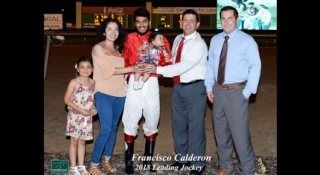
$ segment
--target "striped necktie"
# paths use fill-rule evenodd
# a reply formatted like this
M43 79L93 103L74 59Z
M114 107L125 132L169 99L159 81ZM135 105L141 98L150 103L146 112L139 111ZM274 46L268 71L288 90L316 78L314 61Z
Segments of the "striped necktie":
M227 42L229 38L229 36L225 36L225 38L221 52L220 57L218 72L218 82L221 86L224 82L225 76L225 68L227 56L228 42Z

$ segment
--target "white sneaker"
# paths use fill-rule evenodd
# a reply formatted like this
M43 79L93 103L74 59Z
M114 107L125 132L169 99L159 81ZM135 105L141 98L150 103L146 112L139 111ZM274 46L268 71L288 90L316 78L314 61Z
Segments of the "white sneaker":
M81 175L79 171L78 172L78 167L75 166L75 167L70 166L69 171L69 175Z
M138 85L138 89L142 89L144 84L144 82L143 81L139 81Z
M77 168L78 166L78 170L81 175L89 175L91 174L87 171L85 166L84 165L80 166L78 164Z
M139 89L138 86L139 82L138 81L134 81L134 82L133 86L134 90L138 90Z

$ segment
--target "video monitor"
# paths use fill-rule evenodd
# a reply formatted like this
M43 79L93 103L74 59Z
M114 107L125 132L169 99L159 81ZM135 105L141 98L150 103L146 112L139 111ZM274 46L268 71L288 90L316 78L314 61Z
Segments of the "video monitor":
M239 15L239 21L237 24L237 28L241 30L277 30L277 0L217 0L217 21L216 26L218 30L222 30L221 24L220 21L220 11L222 7L227 6L231 6L235 7L238 11Z

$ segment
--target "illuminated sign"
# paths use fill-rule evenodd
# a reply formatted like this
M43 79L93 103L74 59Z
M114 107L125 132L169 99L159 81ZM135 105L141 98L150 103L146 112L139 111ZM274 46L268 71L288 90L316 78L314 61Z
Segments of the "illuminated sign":
M63 29L63 19L62 14L44 14L44 30L59 30Z
M182 14L185 10L190 8L194 10L198 13L201 24L198 29L216 29L216 7L158 7L156 8L152 8L151 12L151 28L166 29L182 29L181 22L182 18ZM104 19L109 17L114 19L118 19L123 27L126 29L133 29L135 28L133 16L134 11L140 7L103 7L100 6L96 7L82 7L82 14L81 20L82 28L87 29L93 29L99 27Z
M155 9L153 9L153 13L168 14L182 14L185 10L189 9L193 9L194 10L199 14L216 14L216 7L159 7Z
M110 17L111 18L119 20L119 21L124 28L128 29L132 29L135 27L133 23L133 12L140 7L82 7L82 28L95 28L100 26L102 21L106 18Z
M106 18L111 17L109 18L115 19L115 18L120 22L123 27L124 25L123 21L123 17L122 15L108 14L94 14L95 18L94 20L95 26L100 26L102 21Z
M102 21L106 18L110 17L111 18L119 20L120 24L125 28L128 29L132 29L134 28L132 16L134 15L128 14L112 14L100 13L95 13L93 14L82 14L82 28L95 28L100 26Z

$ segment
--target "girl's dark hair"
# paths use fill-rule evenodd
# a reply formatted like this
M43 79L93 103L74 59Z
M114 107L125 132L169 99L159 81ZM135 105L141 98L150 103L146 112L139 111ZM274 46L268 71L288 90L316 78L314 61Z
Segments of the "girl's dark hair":
M113 22L117 24L119 31L119 35L118 37L114 42L115 49L116 47L120 53L122 53L124 46L124 42L126 38L127 34L126 30L125 30L121 24L117 19L107 18L101 22L101 26L98 28L97 33L97 42L95 43L98 43L105 40L106 38L105 34L105 30L107 27L109 23Z
M93 62L92 57L88 56L83 56L79 58L76 64L76 67L79 68L80 61L81 62L89 62L93 68ZM79 76L79 72L76 71L76 76Z
M153 40L154 42L154 38L155 39L157 35L164 35L162 33L158 31L156 31L152 32L149 36L148 41L150 44Z

